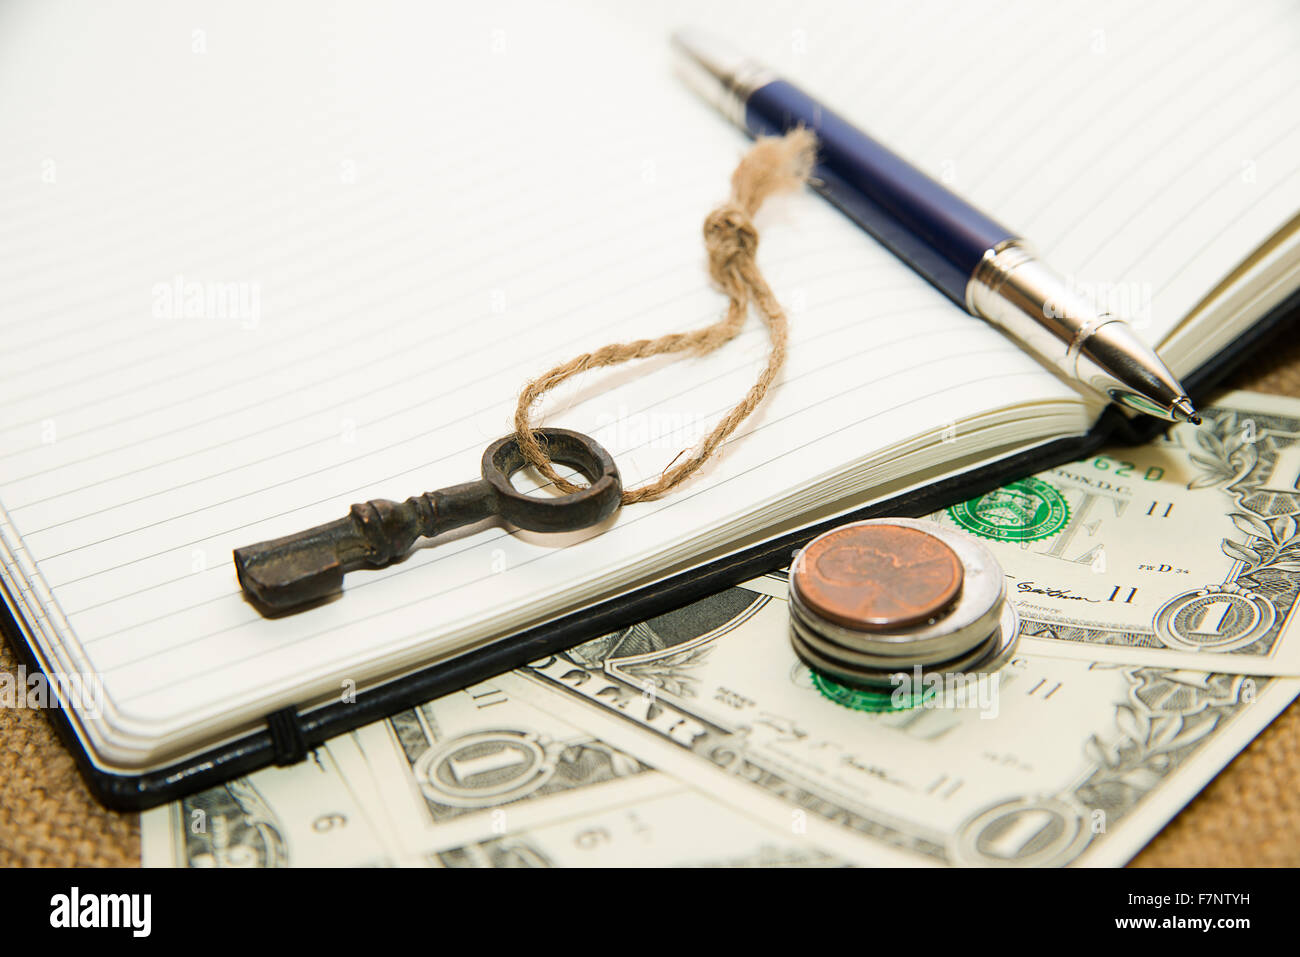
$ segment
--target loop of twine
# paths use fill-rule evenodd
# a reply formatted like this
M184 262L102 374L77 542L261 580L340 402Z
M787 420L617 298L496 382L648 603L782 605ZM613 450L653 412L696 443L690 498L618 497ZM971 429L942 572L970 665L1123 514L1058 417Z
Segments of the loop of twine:
M736 336L743 326L752 302L767 324L771 346L766 366L743 398L696 447L693 454L679 463L681 452L656 480L622 493L622 505L657 499L693 475L763 399L786 359L788 318L756 265L758 233L751 219L770 195L795 189L807 182L815 161L816 139L807 128L798 128L781 137L761 137L742 159L732 177L730 199L707 216L703 229L711 278L730 300L721 320L697 330L605 346L556 366L526 385L520 395L514 418L517 444L525 460L564 493L583 490L558 475L530 420L532 409L544 394L578 373L662 354L689 352L709 354Z

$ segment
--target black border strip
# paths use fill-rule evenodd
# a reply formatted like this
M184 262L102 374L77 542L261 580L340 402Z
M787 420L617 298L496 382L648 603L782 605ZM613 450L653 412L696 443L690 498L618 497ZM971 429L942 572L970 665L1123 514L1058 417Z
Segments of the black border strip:
M331 738L609 632L658 615L788 564L791 553L825 530L845 522L886 515L920 516L983 493L1026 475L1086 457L1110 442L1145 443L1164 427L1156 420L1134 423L1112 407L1085 436L1058 440L981 468L755 545L698 569L694 569L511 636L437 666L430 667L357 695L356 702L324 706L298 717L299 746L308 751ZM92 793L103 805L116 810L144 810L273 764L286 753L268 728L161 769L135 775L110 773L93 765L62 708L47 712ZM1300 317L1299 288L1270 313L1183 382L1199 404L1275 333L1282 334ZM40 669L6 600L0 627L20 661L32 672Z

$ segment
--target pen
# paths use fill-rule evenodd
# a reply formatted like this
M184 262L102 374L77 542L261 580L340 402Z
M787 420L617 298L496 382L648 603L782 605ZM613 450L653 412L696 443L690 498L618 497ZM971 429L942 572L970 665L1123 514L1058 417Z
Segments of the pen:
M1180 381L1122 318L1100 312L1035 255L1023 240L762 65L698 31L681 31L672 36L679 70L688 83L735 124L753 135L780 135L802 125L819 138L815 189L964 310L1005 330L1041 361L1124 407L1173 421L1201 421Z

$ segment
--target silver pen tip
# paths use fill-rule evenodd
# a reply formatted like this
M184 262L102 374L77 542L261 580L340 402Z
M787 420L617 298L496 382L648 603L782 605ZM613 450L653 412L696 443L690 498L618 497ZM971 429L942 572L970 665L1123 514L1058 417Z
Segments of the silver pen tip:
M675 72L693 90L735 124L744 128L744 104L752 90L773 78L764 67L711 34L695 29L679 29L671 35Z
M733 69L745 59L738 51L714 35L702 30L688 27L675 30L670 37L670 44L678 54L692 58L701 63L722 71Z
M1172 410L1175 417L1179 420L1187 421L1195 425L1201 425L1202 419L1195 409L1189 397L1183 396L1175 400L1172 404Z

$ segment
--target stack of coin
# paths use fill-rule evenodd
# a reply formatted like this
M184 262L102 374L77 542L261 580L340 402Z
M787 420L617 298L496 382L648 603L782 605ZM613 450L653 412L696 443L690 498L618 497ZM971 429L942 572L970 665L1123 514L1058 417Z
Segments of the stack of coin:
M1005 595L1004 574L991 552L974 538L930 522L897 518L852 523L822 534L801 550L792 567L790 578L791 641L797 654L810 668L838 682L873 691L887 691L900 685L894 675L993 671L1008 659L1018 634L1018 616Z

